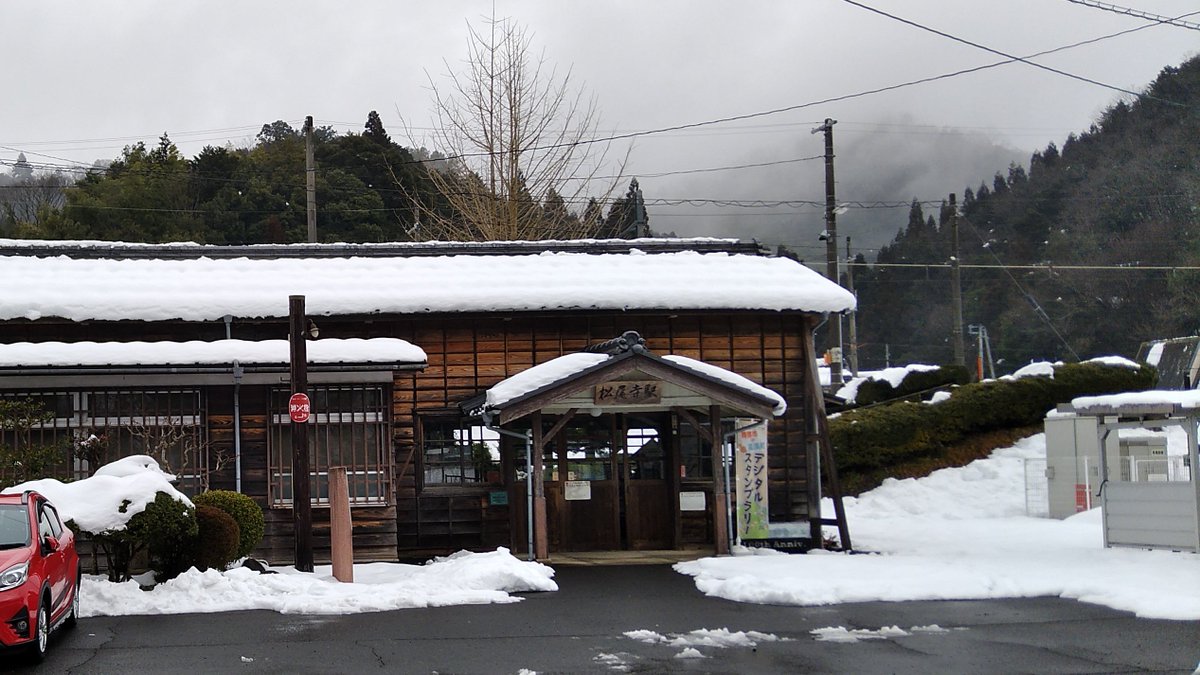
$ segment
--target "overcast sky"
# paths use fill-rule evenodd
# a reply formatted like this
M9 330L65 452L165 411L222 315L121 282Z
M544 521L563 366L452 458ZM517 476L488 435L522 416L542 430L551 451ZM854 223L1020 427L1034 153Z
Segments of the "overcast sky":
M14 160L19 149L36 163L85 162L118 156L123 146L142 139L151 145L165 130L189 158L207 144L249 145L263 123L283 119L299 127L305 114L343 131L360 130L369 110L378 110L393 138L405 143L401 117L420 135L429 118L428 75L436 79L466 56L466 20L481 21L492 12L492 2L126 1L73 0L49 2L11 0L0 5L0 42L4 47L3 103L0 107L0 160ZM824 199L821 162L798 162L761 168L662 176L652 174L802 158L822 153L822 141L810 130L826 117L835 118L839 201L938 199L974 184L1083 128L1123 94L1118 91L1017 63L902 89L743 121L639 138L634 144L625 172L639 176L655 230L754 237L819 251L820 208L661 204L660 199L781 200ZM572 74L599 102L604 133L644 130L795 106L991 63L1002 58L838 0L593 2L497 2L494 11L527 25L549 61ZM865 4L1000 51L1022 56L1141 26L1149 21L1060 0L865 0ZM1200 51L1200 31L1161 25L1036 59L1039 63L1123 89L1141 90L1162 69ZM906 208L885 213L852 208L839 220L839 231L873 246L886 241L905 220ZM1126 0L1140 11L1173 17L1200 10L1196 0Z

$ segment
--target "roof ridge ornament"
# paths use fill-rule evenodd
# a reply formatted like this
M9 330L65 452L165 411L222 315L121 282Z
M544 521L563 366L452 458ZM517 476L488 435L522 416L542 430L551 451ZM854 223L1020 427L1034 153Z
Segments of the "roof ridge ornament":
M637 331L625 331L621 336L596 344L590 345L583 350L587 353L602 353L614 355L632 351L642 353L648 353L644 340Z

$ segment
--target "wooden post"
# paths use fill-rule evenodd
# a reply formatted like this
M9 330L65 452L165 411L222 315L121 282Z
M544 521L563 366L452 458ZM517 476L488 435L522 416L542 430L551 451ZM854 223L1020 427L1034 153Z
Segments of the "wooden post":
M547 517L544 478L543 448L544 442L542 431L542 417L540 411L533 414L533 480L534 502L534 536L535 558L542 561L549 557L548 546Z
M328 472L331 528L331 557L334 577L340 582L353 583L353 551L352 522L350 509L347 471L345 467L331 467Z
M295 566L298 571L313 572L313 564L310 477L309 470L307 424L291 421L290 426L292 441L292 478ZM294 295L289 297L290 340L290 368L291 394L307 393L307 375L305 295Z
M709 414L710 420L710 441L712 449L711 455L714 478L714 526L715 554L720 555L729 554L729 545L727 495L727 489L724 479L723 454L723 438L721 432L720 406L710 406Z
M822 389L819 384L817 367L815 359L809 359L809 383L806 393L813 401L811 409L816 420L806 421L806 426L815 421L815 431L819 451L820 463L828 479L829 492L835 511L834 523L838 529L842 550L849 551L853 549L843 503L841 488L828 429ZM817 532L813 533L815 542L822 542L820 524L824 524L825 518L817 521ZM814 477L810 477L810 481L815 478L819 487L821 478L819 474ZM820 501L815 506L819 512ZM814 506L810 504L810 511Z

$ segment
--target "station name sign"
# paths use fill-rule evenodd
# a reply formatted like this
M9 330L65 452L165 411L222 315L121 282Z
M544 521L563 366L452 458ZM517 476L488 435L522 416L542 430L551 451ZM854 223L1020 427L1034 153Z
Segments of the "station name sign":
M657 381L646 381L618 380L595 385L593 397L594 405L659 404L662 400L662 383Z

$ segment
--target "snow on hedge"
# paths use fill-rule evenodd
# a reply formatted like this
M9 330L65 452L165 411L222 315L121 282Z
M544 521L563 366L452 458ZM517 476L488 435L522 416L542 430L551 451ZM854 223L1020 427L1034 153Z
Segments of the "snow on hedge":
M83 531L95 533L123 530L132 516L144 511L147 505L154 501L157 492L164 492L187 506L193 505L189 499L172 485L176 477L163 471L151 456L135 455L120 459L99 468L92 477L67 483L54 479L43 479L30 481L5 489L3 493L18 493L28 490L34 490L47 497L56 508L64 521L73 520Z
M914 372L924 372L938 370L940 366L921 364L912 364L904 366L891 367L876 371L860 371L859 377L854 377L836 392L836 396L848 402L854 402L857 396L857 392L861 384L869 380L874 381L885 381L894 388L898 388L908 374Z

